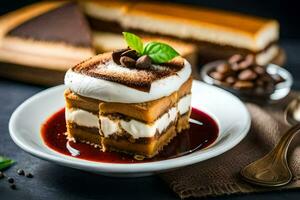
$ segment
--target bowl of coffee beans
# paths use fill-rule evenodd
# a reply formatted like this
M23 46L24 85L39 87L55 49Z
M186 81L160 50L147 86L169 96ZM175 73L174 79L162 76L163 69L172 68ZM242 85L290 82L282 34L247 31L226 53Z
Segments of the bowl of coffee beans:
M207 64L202 68L201 73L201 77L204 82L220 87L238 96L244 100L251 101L266 101L279 100L287 96L290 91L292 84L293 80L291 75L288 71L281 67L273 64L270 64L266 66L261 66L255 63L255 60L253 55L242 56L237 54L238 55L234 55L227 60L221 60L212 62Z

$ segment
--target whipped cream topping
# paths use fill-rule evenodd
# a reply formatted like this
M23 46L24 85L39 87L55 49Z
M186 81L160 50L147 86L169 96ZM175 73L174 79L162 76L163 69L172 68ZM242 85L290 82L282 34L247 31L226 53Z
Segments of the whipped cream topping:
M65 85L71 89L74 92L82 96L93 98L108 102L133 103L138 103L150 101L158 99L171 94L180 88L181 85L186 81L187 81L191 74L191 66L188 61L184 60L184 67L175 74L152 82L149 93L142 91L129 87L125 85L110 81L99 78L95 78L87 75L75 72L71 69L68 70L65 76ZM118 65L113 62L109 62L107 67L110 67L114 70L130 70Z

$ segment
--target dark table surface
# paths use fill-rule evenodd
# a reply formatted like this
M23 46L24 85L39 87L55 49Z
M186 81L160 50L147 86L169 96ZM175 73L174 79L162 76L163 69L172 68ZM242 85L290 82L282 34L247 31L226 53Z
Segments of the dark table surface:
M154 176L141 178L111 178L93 174L61 166L33 157L23 151L13 143L9 135L8 126L9 118L16 107L29 97L45 88L38 86L0 79L0 155L5 155L16 160L18 163L5 172L16 179L18 190L11 190L4 180L0 180L0 199L82 199L118 199L122 198L127 199L174 199L178 198L167 185L158 176ZM300 40L282 40L281 43L288 55L288 61L285 67L292 72L295 80L294 89L300 89L300 59L299 55L300 47ZM300 190L285 191L259 194L224 196L210 199L236 199L241 200L270 198L279 200L284 199L300 199ZM34 173L35 177L32 179L16 176L16 171L19 167L25 169Z
M119 179L106 177L56 165L52 163L35 158L24 152L14 144L9 135L8 128L9 119L14 109L26 99L45 88L38 86L20 83L7 80L0 79L0 155L5 155L17 160L17 164L7 170L6 173L16 178L18 190L11 190L4 180L0 180L0 200L13 199L101 199L176 199L178 198L167 185L157 176L130 179L126 178ZM181 2L196 3L207 6L221 8L269 17L274 17L280 21L282 29L281 41L281 45L286 51L288 56L288 60L285 67L294 75L294 84L293 88L300 90L300 40L299 36L300 30L298 23L299 15L296 5L291 5L292 1L273 1L245 0L241 1L233 0L225 0L221 2L217 0L206 1L182 0L175 0ZM260 199L276 199L280 200L287 199L300 199L300 190L291 190L289 191L284 191L255 194L223 196L208 199L228 199L237 200ZM36 0L15 1L9 0L3 0L0 10L0 14L10 11ZM31 179L19 177L15 173L18 168L23 168L34 173L35 177Z

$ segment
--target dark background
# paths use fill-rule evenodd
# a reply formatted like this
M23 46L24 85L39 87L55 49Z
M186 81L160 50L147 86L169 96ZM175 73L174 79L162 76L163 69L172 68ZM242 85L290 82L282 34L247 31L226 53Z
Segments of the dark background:
M18 105L34 94L44 89L43 87L6 80L0 79L0 155L6 155L18 161L16 165L5 172L14 176L16 170L20 167L24 167L28 170L34 172L35 177L29 180L25 178L17 177L17 185L19 189L16 191L12 191L5 182L5 180L0 180L0 200L15 199L56 199L140 199L176 199L178 198L159 177L155 176L131 179L121 179L104 177L73 169L56 165L31 156L23 151L14 144L10 138L8 130L8 122L11 114ZM285 67L294 75L294 89L300 89L300 22L300 11L296 1L264 0L200 0L196 1L190 0L176 0L175 2L188 3L194 5L201 5L213 8L217 8L265 17L278 19L281 26L281 34L280 45L285 49L288 59ZM218 198L209 198L209 200L218 200L222 199L235 200L263 200L267 199L284 200L300 199L300 191L299 190L282 191L256 194L223 196ZM34 2L33 0L0 0L0 15L28 4Z

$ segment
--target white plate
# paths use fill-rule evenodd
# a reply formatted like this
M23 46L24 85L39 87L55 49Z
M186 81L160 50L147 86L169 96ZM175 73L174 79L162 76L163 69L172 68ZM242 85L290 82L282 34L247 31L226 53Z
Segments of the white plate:
M55 112L64 107L64 102L63 93L66 86L57 86L46 90L35 95L27 100L15 110L11 117L9 124L9 128L10 134L14 142L25 151L37 157L62 165L105 175L124 177L132 177L149 175L166 171L200 162L219 155L229 150L239 143L246 135L249 130L251 122L250 116L245 106L238 98L223 90L203 83L198 81L194 81L192 91L192 106L205 112L215 119L219 127L219 136L214 144L208 148L177 158L160 161L146 163L128 164L118 164L102 163L84 160L64 155L50 149L44 144L40 134L40 129L43 122Z

